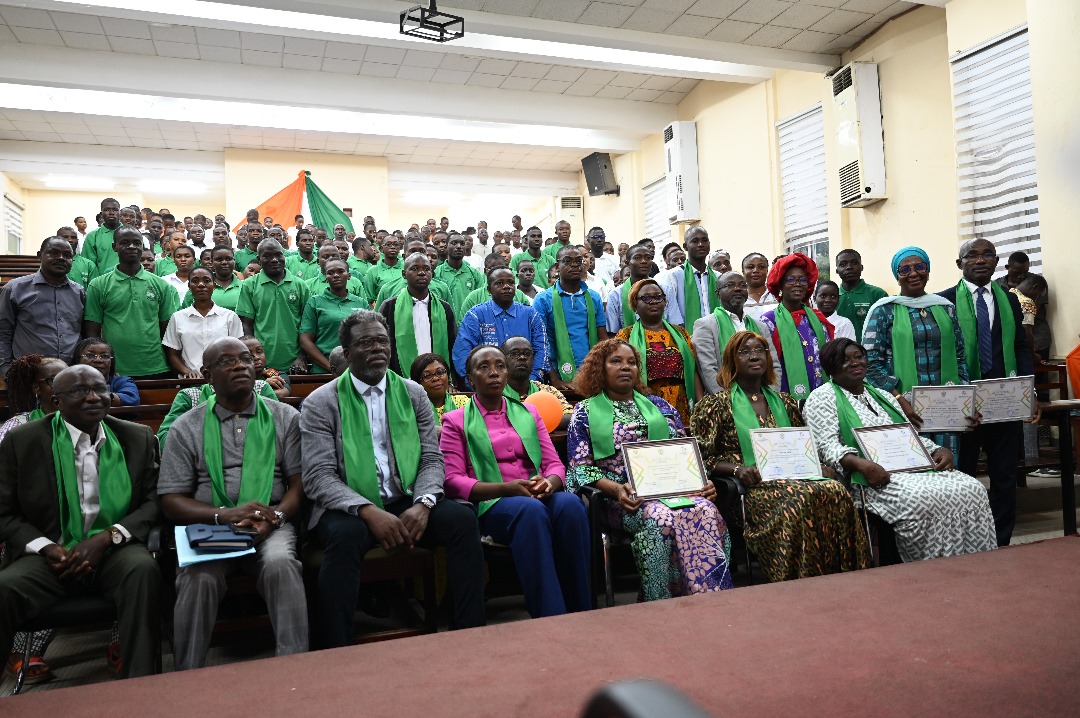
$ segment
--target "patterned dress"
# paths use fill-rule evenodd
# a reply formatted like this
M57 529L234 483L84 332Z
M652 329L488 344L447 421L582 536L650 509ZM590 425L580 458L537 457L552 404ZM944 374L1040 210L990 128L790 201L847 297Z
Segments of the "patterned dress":
M691 409L684 382L684 364L682 355L670 333L665 329L654 331L645 329L646 354L645 358L649 389L675 408L679 414L683 425L689 424ZM696 353L690 336L682 326L673 325L681 334L691 351ZM629 342L632 326L620 329L615 338Z
M813 390L826 380L820 364L820 346L812 327L805 316L805 310L790 312L806 356L801 357L804 362L809 383L809 389ZM783 352L775 318L775 309L762 313L759 323L765 328L770 339L768 343L779 382L779 392L792 394L783 365ZM826 335L826 342L834 338L834 329L826 318L820 322Z
M686 509L671 509L658 500L645 501L637 511L627 514L618 503L605 496L601 499L605 523L610 527L621 528L632 535L631 545L640 576L644 601L732 588L727 558L730 543L725 524L714 504L702 497L693 497L694 506ZM622 443L647 440L647 423L632 401L614 402L614 439L616 452L613 456L597 460L593 458L586 403L576 405L568 430L568 450L569 464L566 480L566 490L574 490L605 478L624 485L627 480L621 450ZM670 439L684 435L683 424L671 405L659 398L650 396L650 400L664 413L668 421Z
M865 487L866 509L894 527L899 555L905 562L991 550L998 546L986 489L979 481L959 471L894 473L884 488ZM840 438L836 400L832 385L826 384L811 393L804 406L804 413L823 461L841 475L848 475L839 463L842 457L858 450L844 444ZM864 403L865 392L858 397L841 388L865 427L895 423L875 402ZM931 454L939 447L924 437L922 443ZM852 489L857 505L862 492L853 485ZM900 407L890 395L886 396L899 413Z
M879 307L868 316L864 325L862 343L867 352L868 365L867 380L875 387L890 394L901 382L895 375L892 345L892 331L894 320L894 304L887 304ZM931 311L908 307L915 353L917 382L921 386L940 386L943 382L941 372L942 339L940 330ZM955 306L951 305L942 305L952 321L956 347L959 382L965 384L969 382L963 336L956 317ZM953 452L955 462L959 465L959 432L928 432L923 434L936 444L948 448Z
M748 490L745 502L747 517L744 538L770 581L779 581L867 568L870 562L869 544L860 516L843 484L833 480L784 480L762 481ZM707 396L696 405L691 422L691 433L697 436L706 466L712 471L721 463L744 464L732 410L730 394L724 388L719 393ZM792 427L805 426L796 400L785 394L781 394ZM761 424L760 428L774 428L778 425L771 413Z

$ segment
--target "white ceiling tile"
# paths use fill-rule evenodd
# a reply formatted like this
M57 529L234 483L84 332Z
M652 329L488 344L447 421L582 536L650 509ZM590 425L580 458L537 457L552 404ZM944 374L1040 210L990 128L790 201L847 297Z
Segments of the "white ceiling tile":
M538 0L483 0L482 4L485 11L495 13L523 16L530 16L538 3ZM456 1L449 3L455 7L460 7L460 3Z
M54 11L49 13L53 23L57 30L84 33L89 33L104 34L104 30L98 18L93 15L87 15Z
M802 32L783 45L782 49L804 52L811 52L813 53L824 52L826 47L839 36L833 34L816 32L807 30Z
M718 25L720 24L721 20L707 17L686 15L682 15L674 22L665 29L665 34L692 37L704 37Z
M326 41L306 38L286 36L284 39L284 52L289 54L311 56L319 57L323 56L327 45ZM348 59L361 59L359 58L345 58Z
M104 51L111 51L111 47L106 37L102 34L61 31L61 36L67 46L73 48L78 49Z
M577 20L586 9L589 4L589 0L540 0L532 14L535 18L572 22Z
M163 25L152 23L150 27L152 39L193 44L197 42L195 31L193 27L179 25Z
M661 91L644 89L639 88L634 90L627 95L626 99L645 102L652 102L662 94Z
M183 150L199 150L200 147L198 142L187 140L166 140L167 147L170 149Z
M540 92L561 94L573 84L567 81L561 81L544 79L537 82L537 84L533 87L533 91Z
M356 148L356 141L328 141L325 148L329 151L338 151L351 152Z
M387 77L395 77L400 65L388 63L383 63L364 61L361 66L359 73L366 76Z
M99 136L95 139L102 145L115 146L134 146L131 138L124 136Z
M20 43L64 47L64 42L57 30L18 27L10 28Z
M477 70L482 58L471 57L462 55L447 54L442 59L439 66L444 69L472 72Z
M634 8L607 2L591 2L585 11L576 21L585 24L610 27L619 27L628 20L634 12Z
M402 64L406 51L400 48L369 46L364 57L365 61L390 64Z
M0 131L16 131L15 125L9 121L4 119L0 119Z
M361 66L362 62L355 60L349 60L327 57L322 60L322 71L356 75L360 73Z
M573 82L579 79L585 71L583 68L570 67L566 66L555 66L546 74L545 79L551 80Z
M512 72L517 62L497 59L484 59L474 71L485 74L508 75Z
M156 49L150 39L130 38L109 35L108 38L111 46L115 52L146 55L156 55Z
M678 104L686 96L684 93L667 91L661 94L654 102L668 104Z
M464 160L462 164L469 167L486 167L490 166L491 159L471 157Z
M649 77L643 74L626 72L620 72L608 84L622 87L637 88Z
M59 134L48 132L23 132L26 139L30 141L51 142L60 142L61 138Z
M420 67L403 65L398 67L396 77L399 79L428 82L433 80L432 78L436 71L433 67Z
M643 89L647 89L663 91L670 90L678 80L678 78L661 76L650 76L639 86Z
M451 146L442 151L442 156L447 157L467 157L471 155L472 149L468 147L458 146Z
M916 3L910 2L904 2L895 2L884 10L874 15L874 19L883 23L897 15L916 6Z
M240 49L235 47L221 47L205 45L199 45L199 52L202 60L213 62L232 63L241 63L242 59Z
M741 43L760 29L762 25L731 20L724 20L712 31L705 36L706 39L715 41L724 42Z
M823 51L830 54L839 54L851 48L863 39L861 35L848 34L839 36L825 47Z
M681 14L684 13L698 1L696 0L644 0L640 7L652 9L660 9L673 11Z
M5 6L0 8L0 15L8 25L17 27L43 29L56 29L47 11L37 9Z
M671 10L664 10L640 8L635 11L621 27L627 29L651 32L662 32L679 17L681 13Z
M12 121L39 122L48 122L48 117L43 113L35 111L14 109L8 109L3 112L7 118Z
M470 77L470 73L459 71L439 69L434 74L431 81L438 83L464 85Z
M605 86L601 84L580 82L575 82L563 93L572 96L588 97L595 96L599 90Z
M749 0L729 16L729 19L747 22L768 23L783 12L791 7L793 3L776 0Z
M12 140L23 141L27 139L24 134L20 132L14 131L8 131L0 130L0 140Z
M504 75L492 75L481 73L472 73L466 83L466 85L492 88L499 87L506 78Z
M6 25L0 25L0 42L10 42L14 43L18 42L16 37Z
M682 78L672 88L673 91L682 92L688 92L695 88L700 81L693 78Z
M878 13L895 4L896 0L850 0L841 7L847 10L872 14Z
M786 27L806 29L826 16L832 11L828 8L803 3L799 3L791 7L772 20L770 24Z
M161 139L162 135L160 130L156 128L142 127L130 127L125 131L131 138L154 138Z
M771 26L766 25L744 41L748 44L774 48L779 48L800 32L794 29Z
M209 45L221 47L237 48L241 48L240 33L236 31L211 28L204 28L200 27L196 29L197 40L200 45Z
M188 127L184 129L162 129L161 132L162 137L167 140L197 140L196 132Z
M19 131L26 132L34 132L49 131L50 126L47 122L30 120L20 120L16 119L13 123L15 128Z
M283 36L258 33L254 33L240 32L241 48L245 50L251 50L267 52L277 52L279 53L283 51Z
M740 7L744 4L746 0L699 0L690 7L686 12L689 15L701 16L722 19L728 17Z
M868 14L839 9L833 11L822 19L808 28L814 31L838 34L844 34L852 30L871 18Z
M59 136L63 142L77 144L96 144L97 142L95 137L90 134L75 134L61 133Z
M492 168L498 168L511 169L516 167L517 163L516 161L508 160L493 160L489 162L488 166Z
M527 91L531 90L539 82L535 79L529 78L511 77L506 78L504 82L499 86L504 89Z
M110 38L115 37L144 39L149 40L151 37L149 26L146 22L142 21L117 18L104 18L103 24L105 32Z
M596 84L605 85L611 82L619 73L607 70L589 69L579 78L579 82L591 84Z
M825 7L838 8L844 5L844 4L850 0L813 0L813 4Z
M199 59L199 53L197 45L193 44L155 40L154 43L158 56L188 59Z
M439 67L444 55L441 53L417 50L408 50L402 62L403 65L412 67L425 68L435 68Z
M527 62L518 62L510 75L518 77L524 77L536 79L544 78L553 67L552 65L546 64Z
M464 158L458 157L447 157L443 156L436 159L434 164L448 166L461 166L464 162Z
M599 97L613 99L624 99L632 90L632 88L613 86L607 86L600 89L594 96Z
M328 58L332 58L348 60L361 61L367 59L373 62L379 62L381 61L371 56L368 46L361 44L334 42L327 42L323 54Z
M280 68L282 65L282 53L256 50L242 49L242 64L251 65Z

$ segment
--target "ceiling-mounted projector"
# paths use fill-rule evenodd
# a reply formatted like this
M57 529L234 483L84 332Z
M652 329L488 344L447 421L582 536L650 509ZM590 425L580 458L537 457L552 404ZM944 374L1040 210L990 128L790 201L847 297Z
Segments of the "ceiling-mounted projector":
M400 33L418 38L442 43L464 37L464 18L437 11L436 0L431 0L427 8L421 5L414 6L401 13L399 27Z

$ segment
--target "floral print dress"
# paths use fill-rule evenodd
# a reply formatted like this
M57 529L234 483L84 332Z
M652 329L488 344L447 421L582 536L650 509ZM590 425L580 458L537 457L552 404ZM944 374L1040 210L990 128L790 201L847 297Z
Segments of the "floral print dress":
M645 358L649 389L658 395L677 410L683 425L688 424L691 414L691 407L685 386L684 373L685 369L682 355L669 331L663 329L656 331L645 329L646 354ZM680 325L673 326L681 335L692 353L696 354L691 336ZM633 327L623 327L617 334L616 338L629 342Z

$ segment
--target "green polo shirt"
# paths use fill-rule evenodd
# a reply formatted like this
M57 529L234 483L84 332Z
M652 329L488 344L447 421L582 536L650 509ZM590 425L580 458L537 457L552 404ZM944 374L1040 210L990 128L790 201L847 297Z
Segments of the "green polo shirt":
M571 243L563 244L557 241L555 243L544 248L542 252L542 255L550 258L552 265L557 261L557 254L559 250L567 246Z
M459 324L464 316L470 309L491 299L486 285L471 292L463 301L461 307L461 313L457 315ZM520 290L516 288L513 301L527 306L531 306L531 299Z
M861 342L863 327L867 314L872 305L881 299L889 296L887 292L876 286L868 284L861 279L854 289L846 291L840 283L839 300L836 312L851 321L854 326L857 340Z
M101 325L101 336L113 346L117 374L138 377L146 376L170 371L161 344L160 323L166 323L179 306L177 291L164 280L141 269L131 278L116 268L92 280L88 288L84 319Z
M88 287L89 282L97 276L97 269L93 262L81 255L77 255L73 257L72 266L67 275L68 278L84 287Z
M528 260L534 263L536 270L533 284L541 289L545 289L549 287L547 280L547 272L551 266L555 264L555 257L547 255L542 252L539 259L533 257L527 252L523 252L515 255L511 258L509 266L516 279L518 266L521 261Z
M370 301L366 294L362 281L354 276L350 276L347 282L346 289L347 293L366 302L368 306L364 308L370 308ZM320 274L311 277L307 282L310 292L312 298L319 296L330 289L324 274Z
M449 287L450 298L445 300L450 304L454 311L456 317L461 317L460 308L466 297L477 288L486 287L486 278L480 271L463 261L460 269L455 270L448 262L439 265L435 271L435 277L445 283Z
M405 278L400 276L395 279L383 282L375 301L374 306L376 310L387 300L392 297L397 295L407 284ZM443 281L433 277L429 286L429 290L432 295L452 305L450 301L450 289Z
M234 277L232 282L225 288L215 285L212 295L212 301L217 305L235 311L238 304L241 288L243 281ZM193 304L193 297L189 290L185 296L180 308L187 308Z
M298 335L303 309L310 295L310 290L305 282L287 271L280 283L275 283L263 271L242 283L236 312L240 317L253 320L255 336L264 344L267 366L284 373L288 372L299 353Z
M160 277L164 277L177 271L177 266L171 257L156 256L155 258L156 262L155 267L155 274Z
M382 283L395 278L401 278L404 267L404 262L400 255L395 265L389 266L381 259L367 271L363 279L364 286L369 297L376 297L379 295Z
M301 279L308 281L322 274L318 262L317 257L314 253L310 261L304 259L298 254L286 258L286 270Z
M369 303L364 299L348 293L345 298L340 298L327 289L319 294L313 294L304 306L299 332L314 335L314 341L318 349L327 357L339 344L339 329L342 321L357 310L370 308ZM328 373L314 362L311 369L312 373Z
M257 261L258 257L257 252L245 247L235 251L234 256L235 264L237 271L243 272L251 261Z
M114 231L102 225L86 235L81 254L96 265L98 276L118 265L118 256L113 247Z
M374 265L354 255L350 255L347 260L352 276L362 279Z

